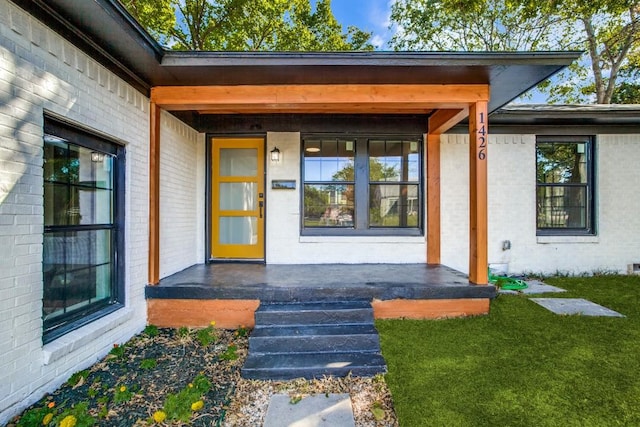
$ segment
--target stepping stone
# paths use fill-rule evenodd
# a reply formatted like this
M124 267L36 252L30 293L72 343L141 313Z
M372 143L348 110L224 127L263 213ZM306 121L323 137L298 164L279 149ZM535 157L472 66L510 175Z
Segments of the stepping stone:
M308 396L296 403L292 403L289 394L276 394L271 397L263 427L355 427L353 411L349 394L324 394Z
M566 292L566 290L561 288L556 287L537 280L529 280L525 281L529 287L520 291L522 292L520 293L527 294L553 293Z
M530 300L551 311L556 314L569 315L597 316L610 317L625 317L625 316L617 312L592 302L584 299L564 298L530 298Z

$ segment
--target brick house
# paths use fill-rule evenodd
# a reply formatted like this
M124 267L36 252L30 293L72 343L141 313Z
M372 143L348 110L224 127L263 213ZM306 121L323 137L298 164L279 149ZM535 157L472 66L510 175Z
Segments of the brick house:
M185 295L193 290L163 288L162 283L194 266L203 268L219 261L250 261L259 266L346 265L367 271L367 265L429 265L450 267L435 272L467 283L452 294L438 294L434 304L423 293L409 309L418 314L427 305L435 316L486 312L494 290L487 283L487 265L513 272L588 272L599 270L623 272L640 270L640 197L635 190L640 154L640 106L504 106L510 101L576 59L580 53L435 54L431 53L166 53L112 0L86 1L0 0L0 372L0 419L1 423L143 328L160 311L209 309L208 318L226 316L224 308L238 304L239 318L229 317L228 325L246 320L260 300L225 289L227 298ZM187 314L172 321L197 323ZM381 300L379 314L389 308Z

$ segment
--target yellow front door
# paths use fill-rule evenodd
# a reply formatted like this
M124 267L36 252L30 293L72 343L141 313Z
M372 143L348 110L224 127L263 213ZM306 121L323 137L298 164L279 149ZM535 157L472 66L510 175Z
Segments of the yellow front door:
M264 259L264 140L259 138L212 138L212 196L211 257L215 259Z

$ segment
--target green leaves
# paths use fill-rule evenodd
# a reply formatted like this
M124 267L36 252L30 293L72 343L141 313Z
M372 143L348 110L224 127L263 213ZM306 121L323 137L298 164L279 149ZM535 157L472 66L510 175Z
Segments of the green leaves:
M171 49L181 50L260 51L323 51L372 50L371 34L350 26L345 33L342 26L335 18L331 10L331 0L317 0L313 8L310 0L122 0L125 7L160 43Z
M167 38L171 30L176 24L176 18L174 12L174 6L172 0L120 0L127 9L147 30L153 36L162 44L167 43Z
M640 0L570 0L543 2L528 0L474 0L470 2L462 2L458 0L397 0L392 7L391 22L400 29L389 43L396 50L414 49L437 50L488 51L584 50L586 55L553 83L539 88L548 93L550 102L578 103L583 102L611 103L617 86L622 82L637 86L639 63L635 60L640 54ZM627 90L614 100L627 102L637 98L626 96ZM562 79L567 84L558 84ZM624 89L634 89L628 86Z
M554 23L547 13L532 14L526 15L526 6L517 1L493 0L474 0L470 2L455 0L398 0L392 6L391 21L401 29L393 38L390 44L397 50L416 49L439 50L495 51L536 50L549 46L550 32L546 30Z

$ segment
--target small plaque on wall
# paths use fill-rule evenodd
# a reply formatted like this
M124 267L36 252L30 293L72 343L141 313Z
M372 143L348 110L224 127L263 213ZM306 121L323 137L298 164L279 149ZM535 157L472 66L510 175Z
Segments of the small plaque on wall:
M296 186L296 181L294 180L272 180L272 189L278 189L295 190Z

